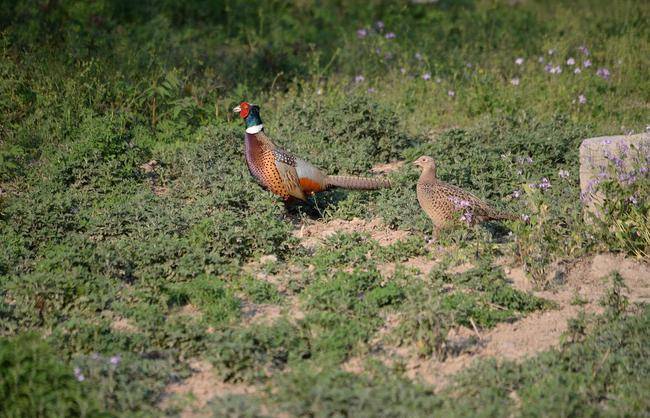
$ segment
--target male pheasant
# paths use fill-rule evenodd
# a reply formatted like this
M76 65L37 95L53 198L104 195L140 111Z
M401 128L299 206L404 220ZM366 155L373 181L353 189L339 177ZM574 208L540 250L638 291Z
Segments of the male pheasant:
M245 156L250 173L262 187L281 197L286 201L297 199L306 201L307 197L316 193L330 188L337 187L348 189L371 190L390 187L389 181L385 179L348 176L336 176L328 175L308 162L291 154L275 145L265 134L263 125L259 112L259 106L243 102L232 110L246 122L245 145Z
M436 178L436 164L430 156L422 156L413 163L423 169L417 184L417 196L420 206L434 223L436 236L440 229L458 220L462 221L470 226L490 220L517 219L515 215L498 211L474 195L457 187L441 181Z

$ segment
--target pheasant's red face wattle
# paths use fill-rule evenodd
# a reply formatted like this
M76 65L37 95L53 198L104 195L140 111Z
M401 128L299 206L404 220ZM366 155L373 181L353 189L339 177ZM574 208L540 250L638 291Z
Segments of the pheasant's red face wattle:
M247 117L250 111L250 104L246 102L242 102L239 107L240 107L240 117L244 119Z

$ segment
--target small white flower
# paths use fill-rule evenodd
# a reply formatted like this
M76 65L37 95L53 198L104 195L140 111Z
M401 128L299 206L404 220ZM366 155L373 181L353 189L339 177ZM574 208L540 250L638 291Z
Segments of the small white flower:
M517 59L516 57L515 64L518 65L522 65L524 62L524 58L520 57L518 57Z
M578 103L581 104L586 104L587 102L587 97L582 94L581 93L578 97Z
M579 74L583 71L578 67L574 69L574 74Z
M566 64L570 66L573 66L575 63L575 59L571 57L572 58L567 59Z
M449 89L447 93L449 97L455 97L455 91L451 90L450 91Z
M510 83L515 86L518 86L520 83L520 79L515 77L510 80Z

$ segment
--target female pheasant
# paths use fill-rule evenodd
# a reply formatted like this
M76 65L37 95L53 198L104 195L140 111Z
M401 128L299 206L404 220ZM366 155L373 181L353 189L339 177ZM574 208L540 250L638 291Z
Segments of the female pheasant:
M259 106L244 102L232 110L246 122L245 145L245 155L247 164L251 174L261 186L288 201L295 198L304 201L312 194L331 188L337 187L348 189L371 190L390 187L389 181L385 179L354 177L355 176L331 176L306 161L291 154L275 145L265 134L263 125L259 112Z
M413 163L423 169L417 184L417 196L420 206L434 223L436 234L444 227L458 220L465 222L470 226L486 221L507 219L512 220L518 219L515 215L498 211L474 195L459 188L436 179L436 164L430 156L422 156Z

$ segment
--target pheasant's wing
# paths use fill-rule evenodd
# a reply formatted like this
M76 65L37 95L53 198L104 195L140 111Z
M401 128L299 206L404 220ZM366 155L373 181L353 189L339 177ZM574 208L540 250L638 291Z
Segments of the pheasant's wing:
M277 148L273 150L273 152L275 159L275 164L284 186L286 189L288 194L304 201L306 198L300 186L300 180L296 170L296 157L281 149Z
M469 203L469 206L474 214L478 216L487 216L496 211L481 199L473 194L462 189L456 186L441 182L439 186L444 190L444 194L450 198L456 205L460 206L462 201Z

